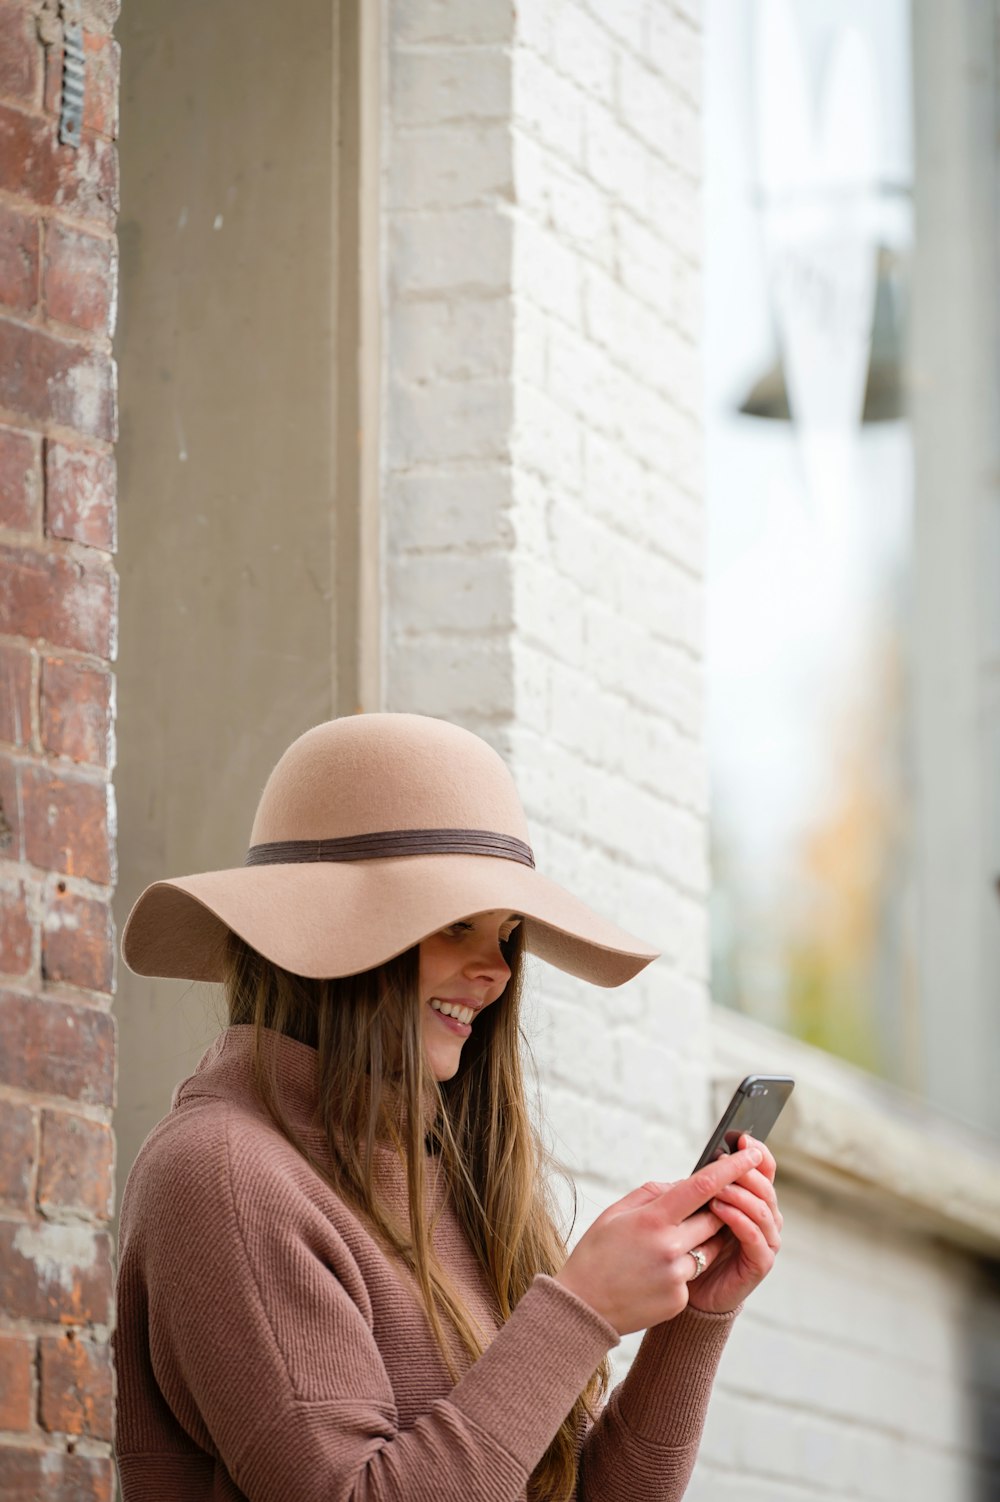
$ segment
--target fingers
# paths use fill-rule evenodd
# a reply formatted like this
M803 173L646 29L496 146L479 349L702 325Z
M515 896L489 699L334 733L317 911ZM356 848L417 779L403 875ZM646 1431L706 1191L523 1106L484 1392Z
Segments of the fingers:
M739 1148L749 1148L757 1147L763 1156L758 1170L773 1183L776 1175L777 1167L776 1161L766 1144L744 1132L739 1140Z
M768 1249L775 1254L780 1248L781 1219L763 1197L737 1184L730 1184L711 1201L711 1209L733 1232L747 1251Z
M715 1236L722 1227L723 1221L708 1209L686 1218L671 1232L670 1249L674 1255L682 1255L703 1244Z
M784 1222L778 1203L777 1195L772 1183L759 1170L753 1170L746 1174L732 1186L747 1191L762 1201L768 1208L779 1230ZM728 1191L724 1190L719 1192L723 1197Z
M764 1200L769 1207L779 1230L783 1224L774 1186L777 1165L773 1156L764 1144L744 1133L740 1140L741 1146L748 1147L758 1146L762 1153L762 1160L759 1166L745 1175L738 1182L741 1186L750 1190Z
M756 1146L720 1158L709 1164L687 1179L676 1182L663 1196L665 1207L669 1207L671 1218L683 1219L706 1206L714 1195L752 1170L762 1159L761 1147Z

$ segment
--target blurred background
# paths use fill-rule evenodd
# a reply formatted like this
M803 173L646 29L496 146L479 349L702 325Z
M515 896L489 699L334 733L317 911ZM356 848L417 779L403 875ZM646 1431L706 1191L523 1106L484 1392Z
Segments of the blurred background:
M709 748L712 782L712 977L714 998L841 1056L995 1135L1000 1128L996 1085L1000 840L998 813L998 607L995 268L996 150L988 52L955 64L955 32L989 26L983 9L943 13L897 0L868 4L767 0L740 7L710 0L705 10L705 341L707 454Z

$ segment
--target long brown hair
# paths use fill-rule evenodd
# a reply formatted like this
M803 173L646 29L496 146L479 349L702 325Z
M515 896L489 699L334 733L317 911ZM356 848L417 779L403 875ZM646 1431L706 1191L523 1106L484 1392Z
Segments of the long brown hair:
M279 1130L415 1276L433 1333L454 1382L460 1375L441 1324L444 1316L473 1362L485 1350L479 1329L434 1253L424 1193L423 1162L428 1146L438 1153L450 1200L505 1320L538 1273L555 1274L566 1260L566 1242L557 1227L550 1158L530 1117L523 1085L522 1048L528 1047L521 1030L522 928L502 948L512 973L501 999L484 1010L464 1046L457 1075L438 1083L425 1067L418 988L419 951L416 947L372 970L340 979L309 979L279 968L231 932L226 942L224 983L230 1023L254 1025L253 1077L262 1103ZM262 1046L264 1029L288 1035L318 1050L319 1116L330 1158L322 1166L299 1138L281 1110L274 1052ZM605 1358L567 1415L531 1477L527 1493L532 1502L568 1502L575 1488L578 1445L610 1385L610 1362ZM388 1138L406 1165L410 1224L395 1222L376 1198L373 1173L375 1144Z

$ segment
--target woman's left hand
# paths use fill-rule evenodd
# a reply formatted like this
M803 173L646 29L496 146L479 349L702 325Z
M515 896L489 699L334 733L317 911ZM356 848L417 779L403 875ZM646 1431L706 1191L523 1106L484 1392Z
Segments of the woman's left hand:
M689 1281L688 1302L691 1307L709 1313L730 1313L759 1285L771 1270L781 1244L782 1217L774 1188L776 1165L774 1157L763 1143L743 1133L739 1140L739 1148L757 1147L763 1155L760 1164L730 1185L707 1206L726 1225L706 1245L718 1244L720 1250L702 1274Z

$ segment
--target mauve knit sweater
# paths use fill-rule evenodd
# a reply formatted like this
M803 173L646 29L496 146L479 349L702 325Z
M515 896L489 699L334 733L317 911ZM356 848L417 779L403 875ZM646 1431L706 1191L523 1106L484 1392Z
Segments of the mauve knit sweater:
M207 1050L195 1074L178 1086L170 1112L149 1135L128 1178L122 1205L115 1349L117 1372L116 1452L126 1502L520 1502L529 1477L573 1403L618 1336L614 1328L555 1280L540 1273L504 1324L459 1224L446 1204L435 1230L435 1248L490 1342L475 1364L453 1343L462 1376L454 1386L429 1329L412 1276L378 1246L366 1228L271 1124L256 1100L250 1077L252 1028L231 1026ZM579 1443L577 1502L676 1502L683 1494L695 1460L714 1374L734 1317L688 1311L646 1332L632 1367ZM272 1032L267 1045L278 1050L283 1102L292 1122L319 1156L324 1138L312 1122L316 1098L316 1051ZM405 1171L388 1147L378 1148L378 1186L399 1214L406 1208ZM443 1201L435 1156L427 1156L431 1203Z

